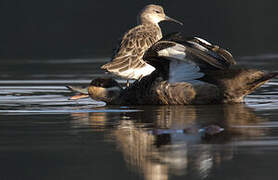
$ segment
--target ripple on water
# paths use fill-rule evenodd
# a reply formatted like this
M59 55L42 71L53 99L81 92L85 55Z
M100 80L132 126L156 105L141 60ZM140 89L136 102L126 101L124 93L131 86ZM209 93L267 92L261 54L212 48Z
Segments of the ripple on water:
M132 112L135 110L121 109L116 109L98 110L92 108L96 108L105 106L105 103L95 101L89 98L76 101L71 100L67 99L73 94L65 87L61 86L46 86L43 85L39 86L0 86L0 113L3 114L32 114L36 113L47 114L54 114L61 113L59 114L90 112Z
M68 98L71 94L69 90L63 86L66 84L78 84L82 83L87 84L90 82L87 80L80 80L76 81L66 80L27 80L23 81L9 80L0 81L0 83L5 85L0 87L0 104L2 107L1 113L9 111L9 113L28 113L24 111L28 111L34 113L40 113L38 112L47 113L64 113L68 112L72 107L83 109L83 110L78 110L83 112L86 107L88 112L90 108L101 107L105 105L104 103L97 102L90 99L86 99L75 101L69 101ZM248 105L258 110L272 109L276 109L278 106L278 79L276 78L270 82L266 84L260 89L250 95L247 96L245 100ZM48 84L54 84L52 85L46 85Z
M278 107L278 81L277 77L266 84L261 87L261 88L257 90L253 93L249 95L245 98L245 102L250 106L256 109L257 110L266 110L277 109Z

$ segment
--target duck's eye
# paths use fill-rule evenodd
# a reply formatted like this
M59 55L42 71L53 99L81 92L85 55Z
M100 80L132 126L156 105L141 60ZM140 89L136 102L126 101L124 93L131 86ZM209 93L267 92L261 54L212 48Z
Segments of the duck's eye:
M157 13L162 13L160 11L156 10L154 11Z

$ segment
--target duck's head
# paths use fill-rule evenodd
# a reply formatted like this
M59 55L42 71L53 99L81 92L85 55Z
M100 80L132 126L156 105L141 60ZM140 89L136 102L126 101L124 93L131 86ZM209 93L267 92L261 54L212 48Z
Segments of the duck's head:
M110 78L99 78L92 80L88 88L88 92L91 98L98 101L111 102L118 98L122 89L120 86L114 79Z
M181 25L182 25L182 23L174 19L167 16L166 15L162 6L150 4L150 5L145 6L141 11L138 16L138 22L139 24L150 23L158 25L159 22L164 21L172 21L177 23Z

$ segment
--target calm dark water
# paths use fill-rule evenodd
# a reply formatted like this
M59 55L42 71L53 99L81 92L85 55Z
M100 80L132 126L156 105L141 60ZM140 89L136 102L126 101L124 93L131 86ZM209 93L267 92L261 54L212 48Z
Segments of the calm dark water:
M98 67L105 62L105 57L100 59L32 60L0 60L0 180L35 179L143 179L149 180L182 179L255 179L278 179L278 173L278 79L274 79L246 98L246 104L229 105L173 106L106 106L102 103L87 99L76 101L67 100L72 94L63 86L67 84L75 84L86 85L93 77L104 76ZM252 67L270 70L277 70L278 54L268 54L254 57L250 56L238 58L240 64ZM203 140L197 130L211 124L218 124L226 130L213 139ZM181 133L181 129L193 129L190 133Z

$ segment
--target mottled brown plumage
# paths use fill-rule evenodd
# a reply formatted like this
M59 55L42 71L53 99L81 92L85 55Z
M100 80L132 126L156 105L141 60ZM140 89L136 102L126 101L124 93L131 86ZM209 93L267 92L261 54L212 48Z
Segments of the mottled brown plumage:
M138 25L130 30L123 36L118 48L116 52L113 57L111 62L104 65L101 68L106 70L119 76L128 79L140 79L154 71L154 68L146 63L143 59L144 53L156 42L162 38L161 30L158 24L161 21L168 20L178 22L166 16L162 7L157 5L148 5L139 13L138 18Z
M146 50L162 37L161 33L160 28L152 24L143 24L145 25L140 25L132 29L125 34L120 44L119 48L112 61L102 66L102 69L104 69L119 76L123 77L127 79L139 79L145 75L141 73L137 75L135 73L136 69L144 68L144 67L148 66L146 62L142 58ZM127 71L131 69L131 68L135 69L128 73L124 73ZM151 73L152 71L148 72Z

